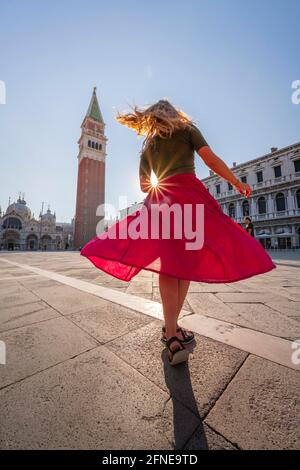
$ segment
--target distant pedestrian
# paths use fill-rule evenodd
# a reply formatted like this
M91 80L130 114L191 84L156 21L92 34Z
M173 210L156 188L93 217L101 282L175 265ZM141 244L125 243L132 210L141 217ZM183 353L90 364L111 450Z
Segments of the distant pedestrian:
M247 215L244 219L245 227L246 231L251 235L254 237L255 237L254 232L254 227L250 217L248 216Z

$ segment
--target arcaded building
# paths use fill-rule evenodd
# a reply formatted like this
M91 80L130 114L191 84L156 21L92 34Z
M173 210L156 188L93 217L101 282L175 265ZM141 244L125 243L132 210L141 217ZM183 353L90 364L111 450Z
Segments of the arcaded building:
M225 213L234 219L237 223L242 223L246 215L250 215L254 226L255 237L262 243L265 248L272 248L287 249L300 247L300 143L296 143L280 149L272 148L270 153L238 165L234 163L231 169L241 181L249 184L252 190L251 198L246 198L239 194L229 183L212 172L210 176L200 180L219 203Z

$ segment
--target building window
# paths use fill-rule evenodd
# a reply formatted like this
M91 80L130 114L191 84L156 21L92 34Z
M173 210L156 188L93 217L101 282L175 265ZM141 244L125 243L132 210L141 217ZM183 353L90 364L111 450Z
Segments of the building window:
M295 172L300 172L300 159L298 159L294 161Z
M102 150L102 144L99 144L99 150Z
M274 167L274 172L275 178L281 177L282 176L281 171L281 166L279 165Z
M261 214L265 214L266 212L266 201L264 197L260 197L258 200L258 213Z
M285 198L283 193L278 193L276 196L275 201L276 207L276 211L284 211L286 209L285 204Z
M91 140L88 140L88 147L91 147Z
M235 207L234 203L230 203L229 206L229 217L234 218L235 218Z
M247 181L247 176L242 176L241 178L241 182L245 183L246 185Z
M233 189L233 185L232 187L231 183L228 182L228 189L229 191Z
M92 143L92 147L94 150L95 147L95 143L93 141Z
M243 217L244 216L249 216L249 203L246 199L242 204Z
M96 150L98 150L98 143L96 143L95 146Z
M22 224L20 220L15 217L9 217L4 221L2 226L4 230L5 229L14 229L21 230L22 228Z
M220 184L217 184L216 187L216 193L219 194L220 194Z
M296 196L297 208L300 208L300 189L298 189L296 193Z
M257 179L257 181L258 183L263 182L263 173L261 170L256 173Z

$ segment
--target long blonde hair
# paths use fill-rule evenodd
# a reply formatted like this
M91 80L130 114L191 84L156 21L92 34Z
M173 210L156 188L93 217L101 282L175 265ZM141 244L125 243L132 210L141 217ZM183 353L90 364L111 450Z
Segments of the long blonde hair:
M120 113L116 116L116 120L122 124L135 130L138 135L146 135L143 145L143 149L156 135L165 138L170 137L175 130L185 128L191 126L193 123L192 119L185 114L182 110L176 108L167 100L163 99L145 108L140 108L136 106L132 106L132 112Z

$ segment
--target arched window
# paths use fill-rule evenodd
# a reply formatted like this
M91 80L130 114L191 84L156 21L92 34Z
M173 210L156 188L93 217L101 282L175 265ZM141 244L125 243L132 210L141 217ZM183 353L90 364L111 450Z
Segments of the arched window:
M243 217L244 216L248 216L249 214L249 203L246 199L242 204Z
M276 196L275 200L276 206L276 210L279 211L284 211L286 208L285 202L285 198L283 193L278 193Z
M91 147L91 140L88 140L88 147Z
M94 150L95 147L95 143L93 141L92 143L92 147Z
M235 207L234 203L230 203L229 206L229 217L234 218L235 218Z
M259 197L258 202L258 213L261 214L265 214L266 212L266 201L264 197Z
M20 220L18 218L14 217L8 217L3 223L2 227L4 228L2 229L14 229L21 230L22 228L22 224Z
M98 150L98 143L96 143L95 146L96 150Z
M102 144L99 144L99 150L102 150Z
M296 193L297 208L300 208L300 189L298 189Z

